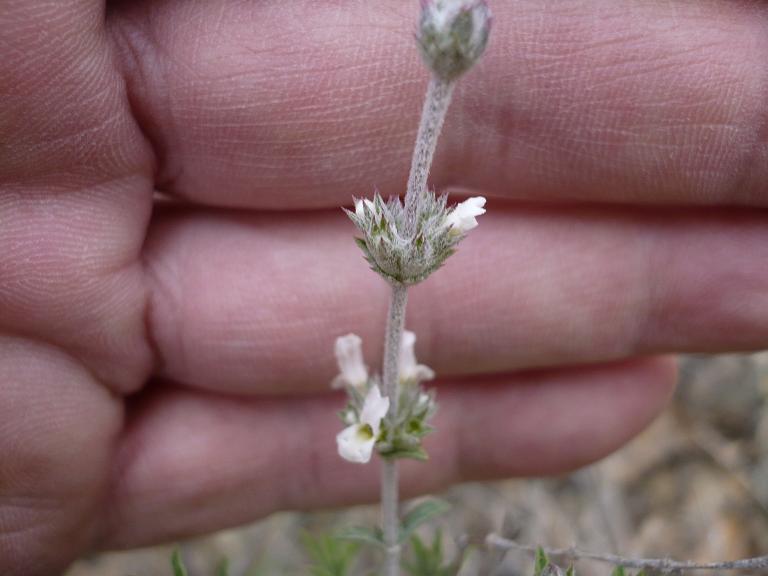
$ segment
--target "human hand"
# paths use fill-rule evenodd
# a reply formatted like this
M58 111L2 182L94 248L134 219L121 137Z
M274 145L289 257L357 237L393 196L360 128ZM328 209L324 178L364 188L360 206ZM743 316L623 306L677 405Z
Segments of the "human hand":
M375 499L377 470L342 462L334 449L340 396L327 389L334 372L334 338L351 330L363 336L372 365L379 353L388 292L350 241L355 230L337 206L378 187L384 195L402 193L426 76L411 38L416 3L173 1L109 3L81 0L46 3L9 0L0 11L0 327L0 567L5 575L51 575L87 550L144 545L252 520L278 509L324 507ZM419 335L418 354L439 376L441 410L428 445L432 462L405 467L404 488L412 495L464 480L559 472L601 458L641 430L665 404L675 381L672 362L651 354L757 349L768 344L768 101L768 10L765 5L729 2L495 2L495 30L484 61L458 88L431 178L437 188L488 196L489 214L442 270L412 292L407 325ZM155 201L157 190L179 202Z

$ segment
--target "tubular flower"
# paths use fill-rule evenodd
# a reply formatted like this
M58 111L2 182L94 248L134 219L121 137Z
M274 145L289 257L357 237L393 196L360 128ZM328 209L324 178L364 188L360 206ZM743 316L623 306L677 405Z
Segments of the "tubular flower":
M346 460L356 463L366 463L370 461L373 449L380 432L381 421L389 410L390 403L388 398L382 397L378 386L374 385L369 391L365 399L358 421L341 431L337 436L337 445L340 456Z
M401 383L412 382L419 382L434 379L434 373L428 366L417 363L414 349L415 345L416 337L414 333L406 330L403 334L401 341L399 356L399 378Z
M335 342L335 354L340 372L333 382L331 387L338 388L349 386L356 388L362 387L368 380L368 370L363 360L362 347L362 341L360 337L354 334L348 334L337 338Z
M483 196L472 197L458 204L454 208L447 216L445 222L453 234L461 235L478 226L476 218L487 211L483 208L487 200Z

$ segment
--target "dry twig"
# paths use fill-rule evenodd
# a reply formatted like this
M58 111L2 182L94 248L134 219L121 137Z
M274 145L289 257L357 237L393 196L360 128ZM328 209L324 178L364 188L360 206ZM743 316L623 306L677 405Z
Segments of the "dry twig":
M627 558L612 554L604 554L585 551L574 546L560 549L542 548L547 555L572 560L582 559L611 564L628 568L645 569L668 573L699 570L768 570L768 556L763 556L732 561L704 563L697 563L690 561L678 561L664 558L658 559ZM486 545L492 548L507 550L518 550L535 553L537 547L516 542L494 534L489 534L486 539Z

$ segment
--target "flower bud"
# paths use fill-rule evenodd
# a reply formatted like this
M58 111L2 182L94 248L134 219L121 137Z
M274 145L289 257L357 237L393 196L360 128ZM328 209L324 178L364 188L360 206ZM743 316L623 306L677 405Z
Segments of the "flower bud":
M417 38L424 61L434 74L446 81L451 81L470 69L481 56L486 46L491 26L491 14L485 0L422 0L422 11Z

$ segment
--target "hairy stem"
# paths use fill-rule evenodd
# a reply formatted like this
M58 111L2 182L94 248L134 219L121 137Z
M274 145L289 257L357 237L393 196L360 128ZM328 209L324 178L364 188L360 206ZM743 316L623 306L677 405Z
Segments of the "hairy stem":
M439 137L451 100L454 85L454 81L445 81L433 75L428 86L415 145L405 200L407 234L412 235L415 229L419 199L426 189L427 180Z
M399 506L398 483L398 464L395 458L384 458L382 464L381 509L385 551L385 565L384 576L399 576L399 569L401 553L398 537L399 518L398 511Z
M383 369L383 381L384 395L390 399L390 407L387 417L392 425L396 421L398 410L398 399L399 350L404 328L407 299L407 287L397 284L392 286L392 291L386 328ZM397 461L392 458L384 458L382 464L381 501L383 531L386 550L385 576L399 576L400 559L398 503L398 472Z

